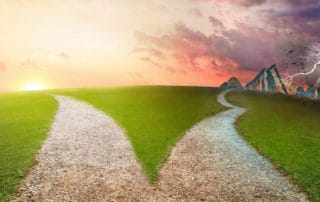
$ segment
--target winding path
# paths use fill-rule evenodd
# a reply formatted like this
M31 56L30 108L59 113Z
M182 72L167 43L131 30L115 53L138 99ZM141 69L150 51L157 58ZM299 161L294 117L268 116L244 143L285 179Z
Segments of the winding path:
M306 201L306 196L302 193L283 176L276 171L270 163L239 137L233 125L236 120L246 110L227 103L224 97L228 90L218 95L218 100L222 105L232 108L201 121L192 128L186 134L176 145L160 172L160 178L157 184L151 185L143 174L140 165L136 160L130 144L124 133L113 121L110 117L89 105L64 96L54 96L60 104L49 136L36 158L37 163L22 182L15 201L197 201L202 200L209 201L284 201Z
M218 102L227 107L232 108L216 115L208 118L195 125L177 144L172 151L171 155L162 169L161 174L160 186L166 188L169 193L177 199L215 201L301 201L307 201L306 196L302 193L283 176L263 157L259 154L240 137L234 127L234 123L239 116L245 112L245 109L238 107L232 105L225 100L225 95L230 91L228 90L218 94Z

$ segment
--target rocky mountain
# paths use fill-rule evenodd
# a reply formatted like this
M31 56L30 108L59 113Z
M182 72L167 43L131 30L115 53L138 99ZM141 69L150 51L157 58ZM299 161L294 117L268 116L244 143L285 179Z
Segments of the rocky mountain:
M270 92L274 93L277 92L285 94L295 95L317 99L318 97L320 100L320 87L316 88L315 86L311 86L305 91L303 87L300 87L291 81L284 79L282 79L275 65L270 66L272 67L262 69L255 77L252 81L250 81L244 88L241 84L237 78L235 77L230 78L229 81L223 83L220 87L222 89L228 89L228 88L252 90L264 92Z
M271 67L267 69L265 68L261 70L253 80L248 83L245 87L249 90L253 90L265 92L278 92L282 93L287 94L288 92L284 83L275 65L272 65Z
M314 86L310 86L307 90L306 92L306 96L312 98L317 98L318 97L317 90Z
M297 96L305 96L306 94L306 93L302 87L298 87L296 93Z
M231 77L229 80L229 81L223 83L220 87L222 89L227 89L231 88L238 89L242 89L240 90L244 89L244 88L236 77Z
M288 94L292 95L296 95L297 91L298 88L301 87L303 91L304 91L303 87L302 87L298 85L292 81L288 80L283 78L282 81L286 89Z
M315 86L310 86L305 92L304 89L301 87L297 88L297 90L296 95L300 96L307 97L315 99L320 98L320 88L317 89Z

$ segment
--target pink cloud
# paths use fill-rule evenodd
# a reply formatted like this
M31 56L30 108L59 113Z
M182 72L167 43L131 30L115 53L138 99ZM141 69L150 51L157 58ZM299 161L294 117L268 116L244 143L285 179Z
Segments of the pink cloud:
M156 62L155 59L153 59L149 57L139 57L139 59L145 62L147 62L158 68L158 69L166 71L170 73L179 74L187 74L187 72L185 70L181 69L177 69L173 67L169 66L165 64L160 64L160 62Z
M140 60L151 63L153 65L159 68L163 68L162 67L160 64L149 57L139 57Z
M183 69L183 71L192 73L214 71L217 76L227 77L231 75L250 74L270 65L279 60L280 49L278 51L279 41L283 41L284 37L282 34L265 30L265 29L249 26L243 23L236 22L236 29L231 29L221 28L220 35L214 34L206 35L199 31L195 31L180 23L175 25L175 30L169 34L158 36L150 35L143 32L135 32L135 37L141 49L146 50L151 50L155 49L160 51L163 55L161 59L157 57L150 51L144 51L141 59L163 69L168 65L177 69ZM245 76L241 76L246 82L249 78ZM175 71L167 71L173 73Z
M0 62L0 71L6 71L7 69L6 63L1 61Z
M214 74L213 72L219 73L227 77L227 73L233 71L230 69L236 69L239 65L235 62L231 60L221 60L220 58L216 58L221 66L225 63L226 68L217 69L213 68L212 61L216 54L211 43L211 39L200 32L195 32L189 29L184 24L176 24L176 30L174 34L166 35L158 37L149 35L142 32L136 32L135 36L138 42L139 46L144 46L145 50L155 48L164 54L163 58L155 57L153 53L143 52L148 56L139 57L140 60L147 62L160 69L172 74L183 75L187 75L190 73L196 73L204 76L210 84L210 80L207 78L209 74Z
M137 53L142 52L147 52L151 54L155 57L160 58L164 56L164 54L160 51L154 48L137 48L133 49L133 52L139 52Z
M196 8L193 8L187 11L192 15L196 17L200 17L199 18L203 17L203 15L200 9Z
M142 74L138 72L129 72L128 74L131 76L136 77L141 79L144 78Z
M166 66L165 68L164 66L164 70L171 73L176 74L181 74L185 75L188 73L183 69L177 69L173 67L169 66Z

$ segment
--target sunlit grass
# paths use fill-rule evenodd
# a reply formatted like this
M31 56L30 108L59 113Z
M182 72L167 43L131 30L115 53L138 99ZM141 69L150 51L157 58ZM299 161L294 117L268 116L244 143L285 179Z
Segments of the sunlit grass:
M290 175L290 177L315 201L320 201L320 101L313 101L309 99L296 98L291 96L258 94L251 92L232 92L227 95L228 100L232 103L242 106L249 110L237 121L237 129L243 137L259 151L267 157L278 167Z
M216 97L219 91L219 89L194 87L128 87L126 88L86 89L62 91L56 92L72 96L78 99L83 100L95 106L113 117L117 123L125 129L127 135L130 140L138 159L141 163L146 173L152 181L157 179L159 169L175 144L189 128L202 119L225 109L216 102Z
M16 186L21 178L25 175L32 163L35 155L41 146L49 130L52 119L56 110L57 104L53 98L42 93L11 93L9 94L0 94L0 201L4 201L9 200L10 196L14 193Z

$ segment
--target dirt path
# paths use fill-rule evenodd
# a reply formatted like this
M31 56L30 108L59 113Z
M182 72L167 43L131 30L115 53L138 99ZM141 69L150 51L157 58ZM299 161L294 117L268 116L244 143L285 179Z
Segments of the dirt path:
M36 158L38 162L22 182L15 201L197 201L201 200L222 201L255 201L259 200L266 201L306 201L305 195L301 193L272 167L272 165L257 153L240 138L233 126L234 120L246 110L231 105L224 100L225 91L219 95L218 100L221 104L234 108L223 112L215 116L206 119L195 125L181 140L172 151L171 155L161 170L159 182L151 186L141 171L141 167L136 160L130 144L123 132L108 116L87 104L62 96L55 96L59 103L59 108L48 138Z

